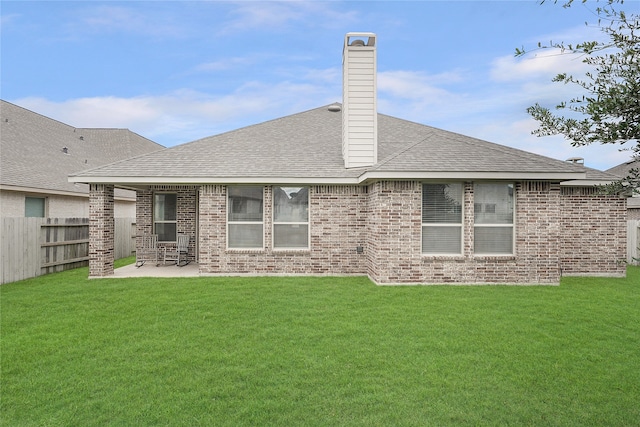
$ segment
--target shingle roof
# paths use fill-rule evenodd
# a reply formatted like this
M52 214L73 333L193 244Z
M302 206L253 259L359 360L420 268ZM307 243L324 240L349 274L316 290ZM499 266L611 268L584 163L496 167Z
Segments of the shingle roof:
M629 175L631 169L636 169L640 168L640 160L631 160L621 164L607 170L606 172L616 175L620 179L621 179ZM637 194L627 200L627 204L628 208L632 208L636 209L640 208L640 198Z
M611 168L606 171L607 172L615 175L620 178L626 177L632 169L636 169L640 168L640 160L634 160L630 160L626 162Z
M461 179L474 173L495 174L508 172L514 174L553 174L570 179L584 179L587 168L577 165L381 114L378 117L378 164L365 168L345 169L342 154L341 129L342 113L330 111L326 105L315 109L239 129L76 174L75 180L98 182L102 178L115 183L152 182L229 182L235 179L239 182L286 179L309 183L326 179L359 179L377 174L391 174L413 176L417 173L426 178L439 173L459 174Z
M87 186L67 182L69 174L124 159L165 148L160 145L126 129L110 129L76 128L41 115L5 101L0 100L0 149L1 155L0 184L4 186L24 187L32 189L48 190L78 193L87 193Z

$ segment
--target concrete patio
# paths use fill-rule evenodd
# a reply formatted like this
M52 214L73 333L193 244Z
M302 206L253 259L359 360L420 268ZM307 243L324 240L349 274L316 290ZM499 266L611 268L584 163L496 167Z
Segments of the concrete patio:
M179 267L174 264L166 265L161 264L157 266L153 264L147 263L140 267L136 267L135 264L132 264L121 267L114 270L114 275L106 278L120 278L143 277L156 277L160 278L181 277L200 277L198 263L193 262L185 266Z

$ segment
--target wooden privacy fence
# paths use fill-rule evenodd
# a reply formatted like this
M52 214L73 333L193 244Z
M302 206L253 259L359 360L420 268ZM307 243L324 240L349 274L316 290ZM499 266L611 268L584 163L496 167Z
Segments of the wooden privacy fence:
M1 273L1 283L7 283L57 271L61 271L88 265L89 255L89 218L2 218L1 225L1 257L0 261ZM115 251L114 255L116 259L130 256L135 249L135 218L115 218Z
M632 263L630 264L640 265L640 220L628 220L627 235L627 262Z

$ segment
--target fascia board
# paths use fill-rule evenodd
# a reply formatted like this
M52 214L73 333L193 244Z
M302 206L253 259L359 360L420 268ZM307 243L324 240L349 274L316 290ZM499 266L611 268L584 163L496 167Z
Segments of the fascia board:
M118 186L163 185L185 185L228 184L307 184L330 185L335 184L356 185L360 183L357 177L246 177L200 177L196 178L186 177L89 177L73 176L69 178L69 182L73 182L93 184L113 184Z
M359 183L363 183L367 181L384 179L399 180L403 179L422 180L432 180L436 179L447 180L540 180L556 181L577 180L585 178L585 173L579 172L567 172L563 173L553 172L471 172L467 171L437 172L392 172L370 171L364 173L360 176Z
M0 190L11 191L26 193L38 194L45 195L57 195L62 196L73 197L88 198L90 193L86 192L74 192L57 190L43 189L27 187L12 186L4 185L0 185ZM115 200L127 201L135 201L136 198L135 195L131 197L115 196L114 197ZM135 189L123 188L128 190L135 191Z
M615 182L615 180L595 180L581 179L579 180L572 180L561 182L561 186L572 187L584 187L589 186L606 185Z
M593 185L606 182L585 180L585 172L567 172L563 173L549 172L472 172L465 171L445 172L392 172L368 171L357 177L284 177L280 176L266 177L142 177L110 176L70 176L68 182L94 184L112 184L124 186L156 185L231 184L283 184L352 185L364 184L370 181L385 179L394 180L524 180L568 181L576 184L565 184L578 186Z
M46 194L67 196L78 197L87 197L88 193L80 191L76 192L60 190L49 189L45 189L32 187L27 187L8 185L0 185L0 190L12 191L28 193L41 194Z

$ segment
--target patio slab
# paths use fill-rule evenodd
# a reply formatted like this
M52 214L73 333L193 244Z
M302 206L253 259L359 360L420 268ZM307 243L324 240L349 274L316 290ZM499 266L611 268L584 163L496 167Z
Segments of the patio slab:
M121 267L114 270L114 275L108 277L117 278L142 277L157 277L161 278L166 277L200 277L198 263L193 262L185 266L179 267L173 264L171 265L162 265L156 266L152 264L146 264L140 267L136 267L135 264L132 264Z

